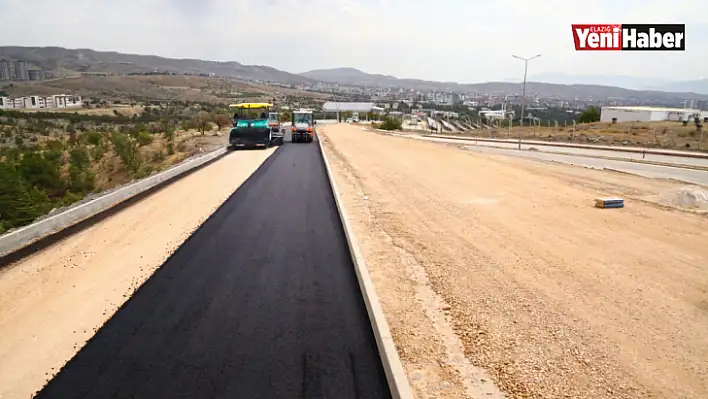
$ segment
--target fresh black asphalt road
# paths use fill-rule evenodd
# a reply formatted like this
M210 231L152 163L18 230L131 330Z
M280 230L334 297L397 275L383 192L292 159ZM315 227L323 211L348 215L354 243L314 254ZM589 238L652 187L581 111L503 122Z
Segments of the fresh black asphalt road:
M310 398L315 399L390 398L383 370L317 143L289 144L279 149L165 263L129 300L39 394L37 398L249 398Z

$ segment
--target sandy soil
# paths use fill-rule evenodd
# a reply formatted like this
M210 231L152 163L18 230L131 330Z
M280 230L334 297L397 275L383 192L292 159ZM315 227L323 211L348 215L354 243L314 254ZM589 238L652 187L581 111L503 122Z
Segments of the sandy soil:
M201 223L239 187L274 150L236 152L182 179L115 215L0 272L0 389L0 398L28 398L40 389L85 343L94 333Z
M708 222L706 216L663 207L645 198L679 188L679 184L611 172L472 153L444 145L362 131L359 127L341 125L326 127L321 135L333 168L410 379L419 398L501 397L495 386L514 398L708 398ZM597 196L625 196L625 209L603 210L592 207ZM491 379L474 367L484 369Z

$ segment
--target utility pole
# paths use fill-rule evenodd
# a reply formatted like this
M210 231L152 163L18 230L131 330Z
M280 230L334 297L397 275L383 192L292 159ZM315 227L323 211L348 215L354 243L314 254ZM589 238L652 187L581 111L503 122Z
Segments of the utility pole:
M337 99L337 98L334 93L334 88L331 89L331 94L334 101L336 105L337 115L337 123L339 123L341 122L340 113L340 104Z
M528 65L529 61L540 57L542 54L537 55L529 58L525 58L514 55L511 56L518 59L524 61L524 76L522 90L522 97L521 112L519 137L518 148L520 151L521 147L521 143L522 139L521 135L523 130L523 121L525 109L526 99L526 88Z

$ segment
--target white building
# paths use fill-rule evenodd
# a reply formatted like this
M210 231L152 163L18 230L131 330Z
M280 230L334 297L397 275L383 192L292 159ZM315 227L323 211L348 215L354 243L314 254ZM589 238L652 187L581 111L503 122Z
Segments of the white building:
M704 111L693 109L634 106L605 106L601 108L601 116L600 121L610 123L614 122L618 123L625 122L643 122L666 121L692 121L697 116L703 120L708 117L708 111Z
M72 108L79 107L83 105L81 96L61 94L63 95L41 96L31 96L11 98L7 97L0 97L0 109L24 109L28 108L33 109Z
M371 102L325 102L322 106L322 110L325 112L360 112L365 113L372 112L376 108L376 104Z

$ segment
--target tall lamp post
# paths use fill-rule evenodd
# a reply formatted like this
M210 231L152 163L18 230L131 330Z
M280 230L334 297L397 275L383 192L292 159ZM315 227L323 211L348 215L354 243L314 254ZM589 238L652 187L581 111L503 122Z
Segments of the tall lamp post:
M520 151L521 147L521 142L522 140L521 133L523 129L523 121L525 109L526 99L526 86L528 66L528 62L534 59L539 58L542 54L537 55L529 58L525 58L514 55L511 56L524 62L524 76L522 90L522 103L521 107L520 130L518 148Z

